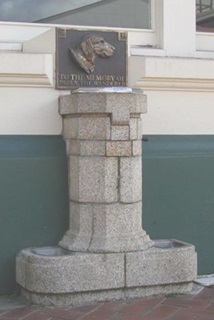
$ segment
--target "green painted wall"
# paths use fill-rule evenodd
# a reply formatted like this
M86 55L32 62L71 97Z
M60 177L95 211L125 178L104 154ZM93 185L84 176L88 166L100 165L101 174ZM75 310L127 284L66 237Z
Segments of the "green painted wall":
M214 273L214 254L213 250L214 236L213 228L214 226L214 136L148 136L148 141L144 142L143 153L143 177L144 181L143 194L143 223L144 227L153 239L164 238L175 238L194 244L198 253L198 269L199 274L210 274Z
M61 136L0 136L0 244L0 294L6 294L13 293L15 289L15 255L23 248L34 246L40 246L55 245L60 240L68 225L68 201L67 178L67 167L64 142Z
M62 136L0 136L0 262L0 295L13 293L15 289L15 256L21 249L33 246L39 246L56 245L61 238L68 226L68 199L67 176L67 162L64 142ZM214 242L214 136L148 136L148 141L143 143L143 223L144 227L153 239L168 238L175 238L195 244L198 253L199 269L200 274L214 273L214 256L212 246Z

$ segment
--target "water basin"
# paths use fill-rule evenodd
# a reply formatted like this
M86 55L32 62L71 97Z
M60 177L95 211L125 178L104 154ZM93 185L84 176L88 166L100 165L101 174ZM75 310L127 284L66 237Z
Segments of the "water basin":
M49 246L51 247L40 247L31 249L31 252L38 255L47 256L61 256L70 255L74 254L74 253L70 251L57 246L53 247Z
M182 247L187 246L187 243L177 240L171 239L162 239L160 240L155 240L154 242L154 246L157 248L165 249L174 248L178 248Z

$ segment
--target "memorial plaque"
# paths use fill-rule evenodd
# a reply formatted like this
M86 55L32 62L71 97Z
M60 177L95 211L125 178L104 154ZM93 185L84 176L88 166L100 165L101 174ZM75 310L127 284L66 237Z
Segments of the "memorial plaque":
M127 33L125 32L106 31L94 30L81 30L57 28L56 31L56 89L69 89L83 87L123 87L127 86Z

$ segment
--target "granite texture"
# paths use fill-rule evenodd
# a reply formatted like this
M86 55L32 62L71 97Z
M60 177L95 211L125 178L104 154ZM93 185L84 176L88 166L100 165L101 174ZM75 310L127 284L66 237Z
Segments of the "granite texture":
M124 286L124 254L98 254L76 253L64 256L45 256L33 254L31 251L24 250L18 255L17 265L18 267L21 260L25 265L25 279L19 278L19 274L17 272L17 282L23 287L31 292L44 293L53 293L57 294L64 293L93 291L120 288Z
M142 201L142 161L141 157L129 157L125 158L125 157L120 159L120 201L124 203L129 203L133 202Z
M63 238L59 243L60 246L64 248L72 251L76 251L85 252L88 250L91 240L93 232L94 206L93 204L87 204L87 205L71 201L70 204L70 228L65 234Z
M118 201L118 161L116 158L96 157L84 157L70 156L69 165L69 176L70 196L70 200L85 203L85 202L92 203L110 203Z
M136 91L138 92L128 93L74 93L70 95L62 96L59 99L59 111L62 116L70 115L73 114L108 113L112 114L113 124L126 124L129 118L129 114L142 113L146 113L147 109L147 98L142 91L138 90Z
M186 244L176 248L156 248L164 242L153 242L142 228L142 168L141 145L142 131L141 114L146 112L146 97L141 91L130 93L75 93L60 98L60 112L63 117L63 132L68 158L70 213L70 223L69 228L60 242L57 251L48 249L51 254L41 254L41 250L25 249L17 256L16 265L16 271L17 283L21 286L23 294L33 303L61 305L71 305L116 299L143 297L156 294L185 293L191 290L192 280L197 276L197 257L194 246ZM55 254L60 251L60 255Z
M32 303L48 305L72 305L85 304L97 301L106 301L144 297L161 294L176 294L180 293L184 294L190 292L192 288L192 281L196 276L197 271L196 260L196 254L193 246L188 245L183 248L166 249L152 248L144 251L133 253L123 253L113 254L75 253L62 257L50 257L33 254L30 249L23 250L17 257L17 282L21 286L23 295ZM20 267L24 270L25 275L19 273ZM161 264L162 258L165 262ZM187 272L184 270L188 268Z
M59 244L63 248L73 251L90 252L122 252L143 250L154 244L141 226L142 222L141 214L142 210L142 206L141 202L130 204L121 204L117 203L111 204L83 204L71 202L70 206L72 213L70 217L70 229L68 230Z
M175 283L190 282L194 280L197 276L197 255L194 246L190 245L185 245L187 246L181 247L164 249L156 248L154 247L148 250L139 252L131 252L126 254L126 283L127 287L136 287L156 285L162 285Z
M132 146L131 141L107 141L106 144L106 156L111 157L128 157L132 156Z
M109 140L111 135L110 128L110 117L107 116L109 115L98 115L93 117L86 116L88 117L77 117L79 118L73 117L75 118L69 117L65 117L63 123L63 136L67 139L80 139L85 140L83 139L92 140ZM94 124L96 120L96 125L94 125Z
M132 141L132 155L135 156L141 156L142 154L142 141L140 140L135 140L137 141Z
M192 282L188 283L176 284L171 285L159 286L155 286L140 288L130 288L122 289L108 290L93 292L72 293L58 294L45 294L33 293L25 289L21 290L23 296L32 303L34 304L52 306L70 306L87 305L96 302L101 302L121 300L140 298L152 296L157 295L166 295L183 294L187 294L191 292L192 288Z
M131 118L130 121L130 140L135 140L139 139L139 133L138 135L139 128L138 121L139 123L138 119L134 118Z
M106 145L105 141L87 140L79 140L71 139L67 141L69 145L68 148L68 155L89 156L105 156L106 152Z
M90 245L88 250L92 252L125 252L130 251L143 250L147 248L153 244L146 232L142 229L141 216L142 207L140 201L139 203L129 204L119 204L119 203L108 205L94 205L93 233L91 240Z
M96 302L113 301L117 300L124 299L124 291L119 289L115 290L92 291L91 292L71 293L56 294L46 293L48 294L31 292L25 289L21 289L21 292L24 297L33 304L43 305L50 306L69 306L82 305L82 306L90 304Z
M111 140L129 140L130 134L130 132L129 125L120 126L114 125L115 126L111 126Z

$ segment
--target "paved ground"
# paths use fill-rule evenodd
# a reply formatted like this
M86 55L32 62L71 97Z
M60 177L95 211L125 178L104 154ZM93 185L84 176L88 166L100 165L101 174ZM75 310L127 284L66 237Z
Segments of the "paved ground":
M26 302L16 297L0 297L0 320L18 319L29 320L142 320L214 320L214 288L203 288L196 285L194 292L189 295L172 296L166 297L161 296L141 299L91 304L91 305L75 307L48 307L27 305Z

